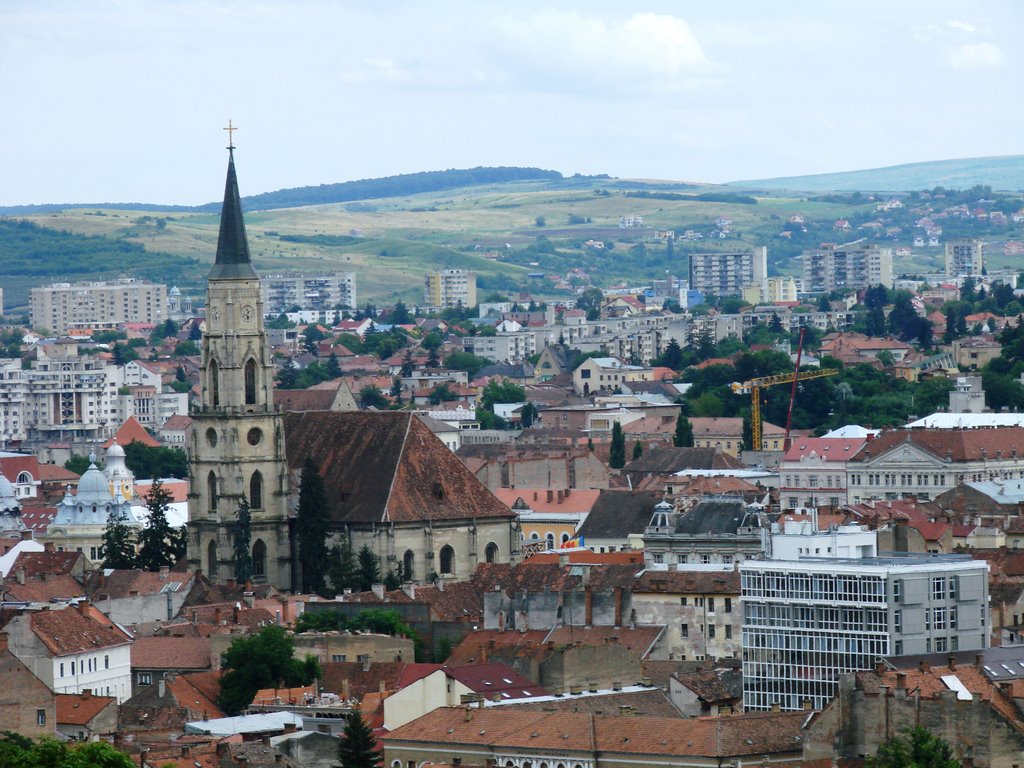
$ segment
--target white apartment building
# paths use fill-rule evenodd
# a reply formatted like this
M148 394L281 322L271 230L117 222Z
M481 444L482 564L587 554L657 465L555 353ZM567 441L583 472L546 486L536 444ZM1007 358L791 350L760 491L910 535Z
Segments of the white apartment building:
M465 337L464 341L465 349L480 357L488 358L499 362L518 363L536 353L536 333L524 330L510 332L499 332L493 336L485 336Z
M798 519L788 515L772 524L765 555L768 560L798 560L804 557L817 557L841 559L871 558L878 555L877 532L859 524L832 525L823 531L819 526L816 513Z
M982 275L985 265L983 251L983 241L975 239L964 238L946 241L945 247L945 276L949 278L978 277Z
M767 710L778 704L783 710L799 710L806 703L819 710L836 694L840 674L872 668L878 660L890 656L977 650L988 648L988 563L962 555L911 555L907 556L847 559L809 558L798 560L747 560L741 563L743 694L745 711Z
M339 307L356 308L357 304L355 272L324 272L320 273L283 273L260 276L260 288L265 313L275 315L285 312L296 306L301 310L321 312Z
M689 289L720 297L731 296L741 296L748 287L755 286L762 295L766 291L767 268L767 247L757 246L749 250L728 252L693 253L689 254Z
M880 246L861 239L844 245L826 244L817 249L803 251L803 291L810 293L827 293L833 291L857 290L877 285L891 287L893 283L892 264L892 248Z
M863 438L821 438L799 437L794 440L779 466L780 506L789 510L826 506L837 507L848 504L847 464L860 450L867 440Z
M132 278L123 278L113 281L101 281L78 283L58 283L30 289L30 314L33 327L46 329L55 334L63 334L73 329L111 329L128 322L160 324L167 319L168 299L166 286Z
M445 269L428 273L425 277L425 304L429 307L434 307L444 309L460 306L468 308L477 305L476 274L464 269Z

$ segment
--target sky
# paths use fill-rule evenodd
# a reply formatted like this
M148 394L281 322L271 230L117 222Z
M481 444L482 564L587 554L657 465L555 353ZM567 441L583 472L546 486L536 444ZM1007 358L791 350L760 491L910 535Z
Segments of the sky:
M439 169L507 165L630 178L715 182L851 170L930 160L1022 153L1024 4L1020 0L805 2L783 0L511 2L484 0L280 0L0 0L0 60L5 108L0 119L0 205L118 202L194 205L221 198L229 118L233 124L241 194Z

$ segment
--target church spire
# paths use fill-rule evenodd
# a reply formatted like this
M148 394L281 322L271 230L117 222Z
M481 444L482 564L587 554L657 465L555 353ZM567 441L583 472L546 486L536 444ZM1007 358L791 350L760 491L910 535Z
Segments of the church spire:
M244 224L233 155L233 145L232 132L237 129L229 122L229 147L229 158L224 199L222 208L220 229L215 262L208 279L256 279L257 276L250 262L250 256Z

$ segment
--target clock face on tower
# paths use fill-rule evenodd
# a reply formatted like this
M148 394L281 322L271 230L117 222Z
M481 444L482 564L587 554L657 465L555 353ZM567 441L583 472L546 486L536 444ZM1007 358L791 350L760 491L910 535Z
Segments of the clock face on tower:
M221 315L219 307L212 307L210 313L211 320L215 321L219 321Z
M240 316L243 322L249 323L253 321L255 314L254 308L250 305L244 305L240 311Z

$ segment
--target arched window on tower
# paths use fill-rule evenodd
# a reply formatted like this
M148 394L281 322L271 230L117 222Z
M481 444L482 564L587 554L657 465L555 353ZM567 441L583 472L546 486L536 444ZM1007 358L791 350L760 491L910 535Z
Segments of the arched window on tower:
M256 509L263 509L263 498L262 500L263 486L262 476L259 471L255 471L251 477L249 487L249 499L251 508Z
M485 561L488 563L493 563L497 562L499 550L498 545L493 542L487 544L485 551Z
M208 554L207 569L208 575L211 580L215 580L217 576L218 565L217 554L217 545L215 540L211 540L208 546L207 556Z
M245 405L256 405L257 371L257 365L255 360L250 358L245 364L244 371Z
M403 557L403 563L402 561L403 571L402 576L405 581L411 581L415 578L414 573L415 556L413 550L406 550Z
M220 405L219 387L219 368L216 360L211 360L208 367L208 384L210 395L210 401L212 406L217 407Z
M252 572L254 577L261 579L265 577L266 573L266 545L262 540L258 540L253 544L252 555Z
M441 575L454 575L454 559L455 553L453 547L446 545L440 549L440 571Z
M208 507L210 512L216 512L218 503L217 490L217 478L215 472L211 470L208 475L207 482Z

